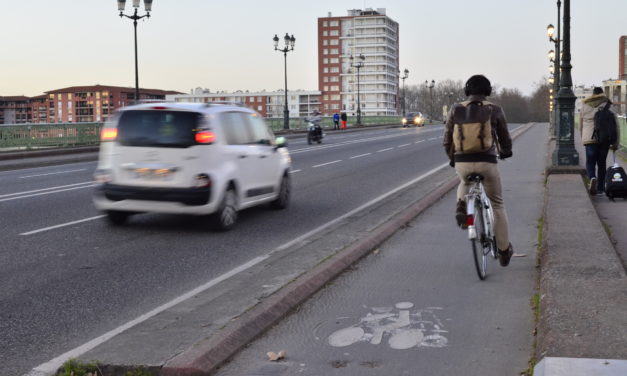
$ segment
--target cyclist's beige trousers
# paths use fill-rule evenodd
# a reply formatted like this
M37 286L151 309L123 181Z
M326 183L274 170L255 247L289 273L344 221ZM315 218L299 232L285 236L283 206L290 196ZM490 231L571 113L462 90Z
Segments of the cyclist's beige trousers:
M470 186L465 177L472 173L478 173L484 176L483 184L487 195L492 203L495 220L494 229L496 238L497 246L500 250L505 250L509 247L508 224L507 214L505 208L502 196L502 189L499 172L496 163L480 162L456 162L455 167L457 174L460 179L460 183L457 190L457 200L464 200Z

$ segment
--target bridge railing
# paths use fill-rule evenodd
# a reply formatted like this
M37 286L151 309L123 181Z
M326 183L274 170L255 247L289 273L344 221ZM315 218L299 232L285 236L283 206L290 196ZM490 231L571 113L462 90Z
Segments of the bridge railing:
M56 123L54 124L1 125L0 128L0 150L48 148L59 147L71 147L80 146L97 145L99 142L102 123Z

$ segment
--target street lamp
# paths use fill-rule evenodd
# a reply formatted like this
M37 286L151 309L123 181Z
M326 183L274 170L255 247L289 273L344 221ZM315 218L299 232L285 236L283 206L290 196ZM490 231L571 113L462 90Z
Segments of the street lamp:
M289 129L289 117L288 100L287 77L287 53L294 50L295 39L292 34L291 38L287 32L284 37L284 41L285 45L283 49L278 48L279 39L276 33L273 39L274 45L274 51L284 52L284 66L285 88L285 92L284 115L284 129Z
M365 58L362 53L358 57L358 59L361 60L356 62L358 63L354 63L354 58L351 54L350 59L350 63L351 67L353 67L357 68L357 126L361 126L361 117L360 94L360 69L364 66L364 62Z
M561 0L557 0L557 30L551 23L547 27L547 34L549 41L554 43L555 51L551 50L553 54L549 56L550 60L554 63L554 90L556 93L559 89L560 81L560 63L561 55L560 51L561 45L561 35L560 16ZM557 121L558 123L557 113L555 112L551 122L553 126L552 138L553 137L557 136ZM554 105L558 105L556 101ZM557 36L555 35L557 31Z
M570 0L565 0L564 3L563 25L564 29L563 48L563 56L561 60L559 79L559 89L556 100L557 104L556 118L558 119L556 145L553 155L552 161L554 166L577 166L579 163L579 156L574 145L574 112L576 97L572 89L571 63L570 42ZM560 60L560 51L558 50L555 57ZM558 0L558 12L561 2ZM558 35L558 45L560 43Z
M149 19L153 0L144 0L144 6L146 14L142 15L138 15L138 9L140 5L140 0L133 0L134 14L132 15L128 15L124 14L126 0L117 0L119 13L120 18L126 17L133 20L134 30L135 59L135 102L139 101L138 67L137 30L137 20L144 18L145 17Z
M408 69L405 69L403 73L405 73L404 74L401 78L403 82L403 86L402 91L403 91L402 100L402 116L405 117L405 112L406 108L405 101L405 93L406 95L405 88L405 79L409 78L408 77L409 71Z
M432 79L430 83L426 80L425 81L425 86L429 89L430 95L430 113L429 117L432 121L433 117L433 96L432 89L433 89L435 85L435 81L433 80Z

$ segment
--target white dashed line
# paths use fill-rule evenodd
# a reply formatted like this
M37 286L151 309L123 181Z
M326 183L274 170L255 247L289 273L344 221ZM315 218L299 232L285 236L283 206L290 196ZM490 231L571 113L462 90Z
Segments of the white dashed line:
M292 170L288 172L291 174L296 173L301 171L303 170L299 169L297 170Z
M397 146L397 148L399 148L411 145L412 144L404 144Z
M386 151L393 150L393 148L385 148L387 149L383 149L376 151L379 152L384 152Z
M416 144L421 143L426 141L424 140L421 140L414 142Z
M18 177L21 179L28 178L45 176L59 174L69 173L74 172L84 171L87 169L74 169L76 170L71 170L56 172L40 174L24 176Z
M428 141L436 140L439 138L435 137L433 138L429 138Z
M343 160L337 160L335 161L329 162L317 165L312 166L312 168L315 168L324 166L340 162Z
M100 216L96 216L66 223L52 226L40 229L22 233L19 235L25 236L34 234L54 229L62 227L70 226L71 225L81 223L98 219L105 217L105 215L98 215Z
M371 155L371 153L367 153L363 154L354 156L351 156L350 159L354 159L366 156Z

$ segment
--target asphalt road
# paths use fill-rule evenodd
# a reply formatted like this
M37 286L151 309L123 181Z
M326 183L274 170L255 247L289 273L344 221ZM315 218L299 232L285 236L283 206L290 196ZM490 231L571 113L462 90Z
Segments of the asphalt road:
M235 230L227 233L211 232L206 221L198 217L148 214L133 217L127 226L120 228L109 227L91 203L93 162L1 172L0 196L2 239L0 252L0 375L19 375L128 321L240 265L330 221L433 168L443 164L445 159L441 146L442 126L409 129L395 128L329 135L322 145L306 145L303 138L290 140L289 148L293 161L293 204L285 211L273 211L261 206L243 212Z

